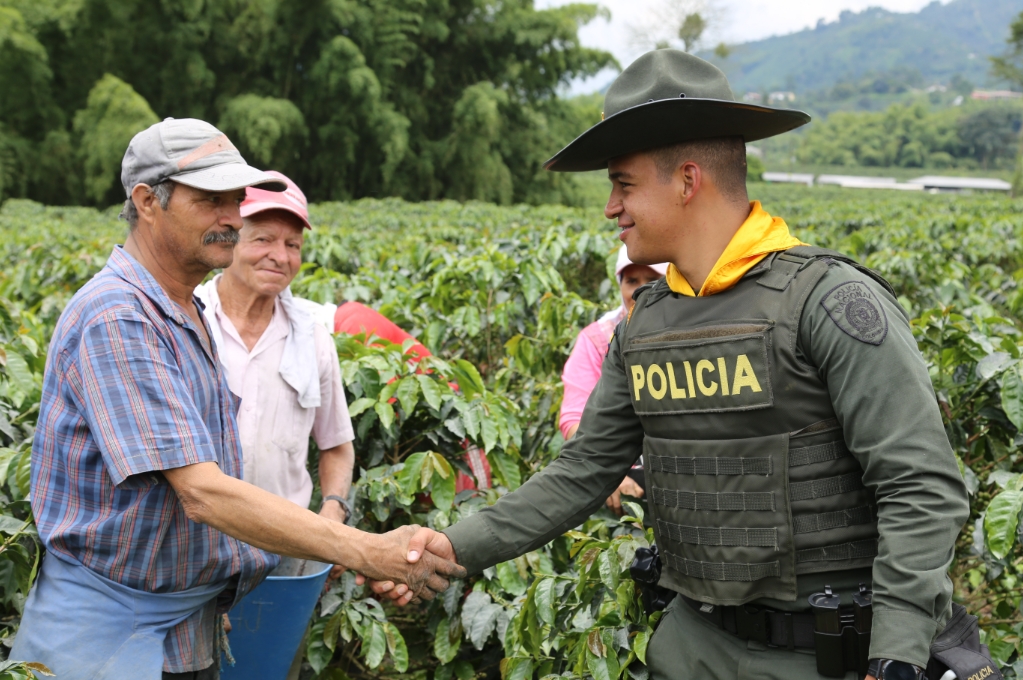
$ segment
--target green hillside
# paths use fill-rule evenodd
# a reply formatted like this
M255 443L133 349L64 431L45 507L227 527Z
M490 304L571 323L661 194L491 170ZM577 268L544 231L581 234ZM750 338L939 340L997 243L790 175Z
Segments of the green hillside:
M946 4L933 2L917 13L895 13L873 7L858 13L843 12L839 20L795 33L739 45L723 60L710 54L702 55L713 60L726 72L735 91L789 90L803 92L831 87L837 82L856 80L867 74L909 69L918 71L927 82L948 83L956 73L977 85L990 84L988 56L1004 51L1012 18L1023 11L1023 0L954 0Z

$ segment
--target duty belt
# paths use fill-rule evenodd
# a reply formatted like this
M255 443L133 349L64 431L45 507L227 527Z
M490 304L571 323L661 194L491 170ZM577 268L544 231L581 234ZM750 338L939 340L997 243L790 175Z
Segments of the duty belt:
M870 640L872 592L862 583L851 607L840 607L838 595L827 585L823 593L816 593L809 598L810 612L787 612L753 605L729 606L709 605L680 594L685 603L711 624L743 640L753 640L765 645L792 650L798 648L814 650L817 656L817 673L826 677L844 677L847 671L856 671L861 677L866 673Z
M797 648L814 649L814 615L808 611L801 613L786 612L752 605L732 606L718 606L702 603L682 595L682 599L706 621L719 628L743 640L753 640L769 646L785 648L792 650Z

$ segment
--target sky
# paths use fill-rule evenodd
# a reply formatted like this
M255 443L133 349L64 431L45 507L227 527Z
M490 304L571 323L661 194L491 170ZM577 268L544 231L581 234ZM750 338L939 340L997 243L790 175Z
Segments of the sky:
M717 17L715 24L708 32L706 43L712 46L720 42L735 44L798 31L815 25L822 19L828 22L837 20L841 12L847 10L856 12L871 7L880 7L897 12L916 12L933 0L702 0L709 3L715 10ZM701 0L585 0L602 5L611 12L611 22L599 18L581 29L580 36L584 45L609 50L624 67L644 50L635 46L630 26L641 26L654 22L659 8L663 8L663 3L682 2L700 3ZM597 91L613 79L614 74L609 72L597 76L587 81L574 83L571 89L573 94ZM580 0L535 0L535 7L544 8L566 4Z

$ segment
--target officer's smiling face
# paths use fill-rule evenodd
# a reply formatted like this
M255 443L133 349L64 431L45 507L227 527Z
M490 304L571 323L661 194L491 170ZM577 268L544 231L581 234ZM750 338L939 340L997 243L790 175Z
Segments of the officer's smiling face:
M635 264L655 264L672 261L680 238L683 217L683 204L678 188L673 181L665 182L660 180L654 159L649 153L640 152L612 159L608 165L608 173L612 188L605 210L605 216L609 219L616 219L621 230L619 238L626 245L629 257Z

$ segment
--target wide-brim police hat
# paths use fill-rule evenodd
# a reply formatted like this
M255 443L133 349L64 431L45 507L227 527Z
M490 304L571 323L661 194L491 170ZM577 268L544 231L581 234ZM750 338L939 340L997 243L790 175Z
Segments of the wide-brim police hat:
M590 171L605 168L610 159L631 153L687 141L736 136L749 142L781 134L808 123L811 117L802 111L775 108L736 102L724 73L712 64L680 50L660 49L644 54L625 69L611 85L605 97L603 120L586 131L544 164L547 170L562 172Z

